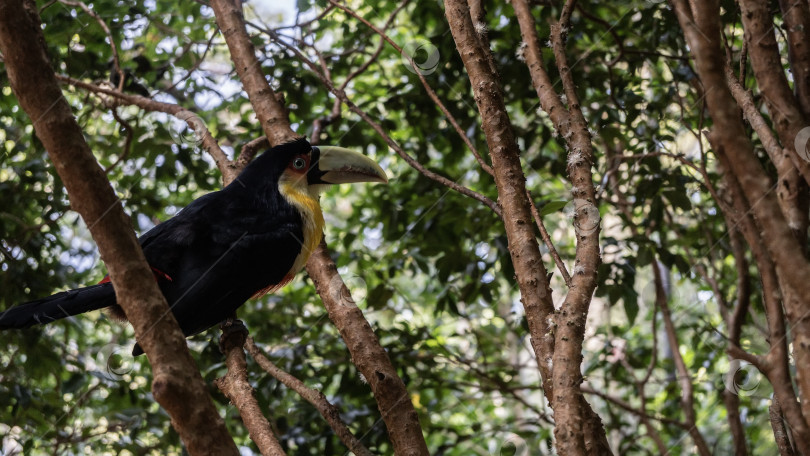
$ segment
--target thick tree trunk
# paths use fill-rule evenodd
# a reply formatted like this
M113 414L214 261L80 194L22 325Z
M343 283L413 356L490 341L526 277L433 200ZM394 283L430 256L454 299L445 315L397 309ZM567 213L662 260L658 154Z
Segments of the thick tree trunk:
M727 157L729 170L735 176L741 187L743 194L762 230L762 240L775 265L782 286L787 316L792 326L793 347L797 368L798 383L801 396L801 407L806 423L810 413L810 289L805 285L810 275L810 264L804 254L803 245L798 242L779 206L777 199L771 190L775 185L765 172L758 160L741 122L740 112L725 82L723 57L720 44L719 4L717 0L705 0L694 3L694 11L687 0L673 0L678 18L688 43L695 57L697 71L705 91L705 97L714 125L712 132L712 142L718 155Z
M596 270L599 260L598 227L588 233L578 233L577 252L578 265L572 281L572 287L560 311L555 314L548 281L533 228L530 203L526 195L525 179L521 166L520 153L506 109L497 74L487 57L489 50L483 48L474 28L467 3L462 0L447 0L445 4L445 11L456 46L469 76L490 153L511 256L530 331L531 341L543 380L544 392L554 410L556 446L560 455L597 454L611 454L601 421L579 391L582 378L580 370L585 318L595 285ZM577 160L570 161L569 174L582 193L573 195L586 203L592 201L593 185L581 185L590 175L590 142L587 138L587 128L581 128L582 119L568 117L566 121L574 124L575 142L585 141L588 145L576 148Z
M81 215L92 235L107 266L116 292L117 302L124 310L135 331L136 337L152 365L153 375L152 391L155 398L166 410L191 455L237 455L238 451L214 405L196 366L188 351L184 337L156 283L132 229L130 220L87 144L71 110L60 89L48 59L36 5L33 1L9 0L0 2L0 44L11 86L22 107L32 120L36 132L46 149L68 191L73 209Z

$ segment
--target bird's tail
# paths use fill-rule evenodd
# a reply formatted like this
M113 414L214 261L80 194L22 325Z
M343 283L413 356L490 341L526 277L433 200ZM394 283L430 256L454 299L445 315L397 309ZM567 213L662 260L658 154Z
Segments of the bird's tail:
M116 303L114 290L111 283L102 283L95 285L58 293L46 298L28 302L9 309L4 312L0 313L0 329L25 328L38 324L43 324L60 319L110 306Z

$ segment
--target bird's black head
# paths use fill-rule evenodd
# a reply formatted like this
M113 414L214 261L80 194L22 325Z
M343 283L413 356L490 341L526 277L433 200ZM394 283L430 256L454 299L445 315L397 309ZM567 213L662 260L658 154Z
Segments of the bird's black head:
M293 184L297 186L315 186L359 182L387 182L387 176L377 163L360 153L347 149L331 146L312 146L304 137L293 141L276 146L265 152L250 164L236 180L242 181L258 179L271 182Z

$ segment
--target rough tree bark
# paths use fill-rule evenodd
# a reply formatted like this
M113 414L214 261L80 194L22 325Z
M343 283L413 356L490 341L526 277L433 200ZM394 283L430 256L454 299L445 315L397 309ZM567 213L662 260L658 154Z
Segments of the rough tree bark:
M135 331L136 338L148 357L153 369L152 393L168 414L191 455L238 455L237 449L215 408L197 368L187 349L185 339L159 290L132 229L130 220L89 148L67 102L62 95L48 58L36 5L32 0L11 0L0 2L0 45L12 88L22 107L32 120L37 135L45 147L68 191L72 207L81 215L89 229L109 270L118 303L124 310Z
M808 311L810 300L810 289L805 285L810 273L810 265L803 253L803 246L798 242L780 209L777 200L771 189L775 186L758 161L741 122L740 112L726 84L720 42L719 4L717 0L705 0L691 4L686 0L673 0L677 15L685 36L695 58L698 75L704 87L706 102L714 124L711 136L716 153L720 156L727 156L729 169L739 182L744 196L750 206L763 233L762 240L775 265L784 294L796 295L793 300L786 296L785 305L788 319L792 325L794 358L798 367L797 377L801 398L801 407L806 423L810 413L810 376L806 369L810 364L810 321Z
M314 282L332 321L338 329L352 356L352 361L367 381L373 392L382 416L385 421L397 455L429 455L417 414L412 405L410 395L372 329L353 300L347 288L340 277L335 264L328 255L326 245L323 241L313 254L307 264L307 270Z
M808 182L810 182L810 164L798 155L793 142L799 131L808 125L800 106L790 87L786 76L782 68L781 57L776 40L773 20L767 4L759 1L741 0L740 4L744 29L750 60L759 89L762 94L783 148L783 155L774 160L779 172L779 199L790 227L801 242L805 239L808 226Z
M505 106L498 78L475 31L467 3L462 0L447 0L445 4L445 11L456 46L470 79L490 154L511 255L530 331L531 340L543 379L544 391L554 411L556 446L559 454L611 454L600 420L583 397L580 388L582 377L580 371L582 341L587 310L595 285L596 270L599 262L598 227L589 233L578 233L577 262L570 291L560 311L555 315L548 281L533 228L530 203L526 196L525 178L521 169L520 153ZM577 190L574 196L592 204L594 187L590 181L591 149L586 127L580 117L568 117L566 121L572 123L576 138L575 160L569 160L569 174ZM573 82L569 81L566 90L574 105ZM559 97L549 102L561 107ZM548 96L547 92L538 90L540 97Z
M225 376L218 378L215 382L220 389L238 409L251 440L256 444L263 456L282 456L286 454L277 439L268 420L262 412L253 394L253 389L248 381L246 357L242 348L246 341L247 335L246 331L234 331L234 333L223 336L222 341L226 358L227 372Z
M789 45L788 50L791 70L793 74L793 80L797 99L806 118L810 119L810 4L805 0L778 0L781 9L784 23L783 27L785 30Z
M520 152L507 115L501 91L477 39L466 2L461 0L453 0L445 3L446 15L459 53L469 74L491 157L510 250L531 334L531 342L544 379L544 388L551 390L551 376L550 355L553 351L553 334L552 319L554 311L550 288L546 276L547 272L543 263L532 224L532 217L525 189L525 177L522 170L519 156Z
M810 435L795 394L790 376L785 323L782 308L782 298L775 266L762 241L741 187L734 176L729 172L723 172L723 178L733 203L733 207L726 216L729 220L728 226L734 225L739 228L750 248L758 269L763 289L762 293L768 326L770 350L756 366L765 374L774 388L775 400L785 404L784 413L798 446L805 455L810 449ZM727 158L721 155L722 169L729 169Z
M261 66L255 57L255 49L246 30L240 2L225 0L213 0L211 6L215 12L217 24L225 38L233 62L237 73L246 91L264 132L272 147L301 137L292 131L287 113L282 103L278 102L277 95L267 82Z

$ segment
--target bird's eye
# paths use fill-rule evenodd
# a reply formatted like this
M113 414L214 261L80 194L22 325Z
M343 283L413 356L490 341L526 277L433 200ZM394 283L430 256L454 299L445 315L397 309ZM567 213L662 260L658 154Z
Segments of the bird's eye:
M296 169L304 169L306 165L306 161L304 158L298 157L299 158L295 158L292 162L293 167Z

